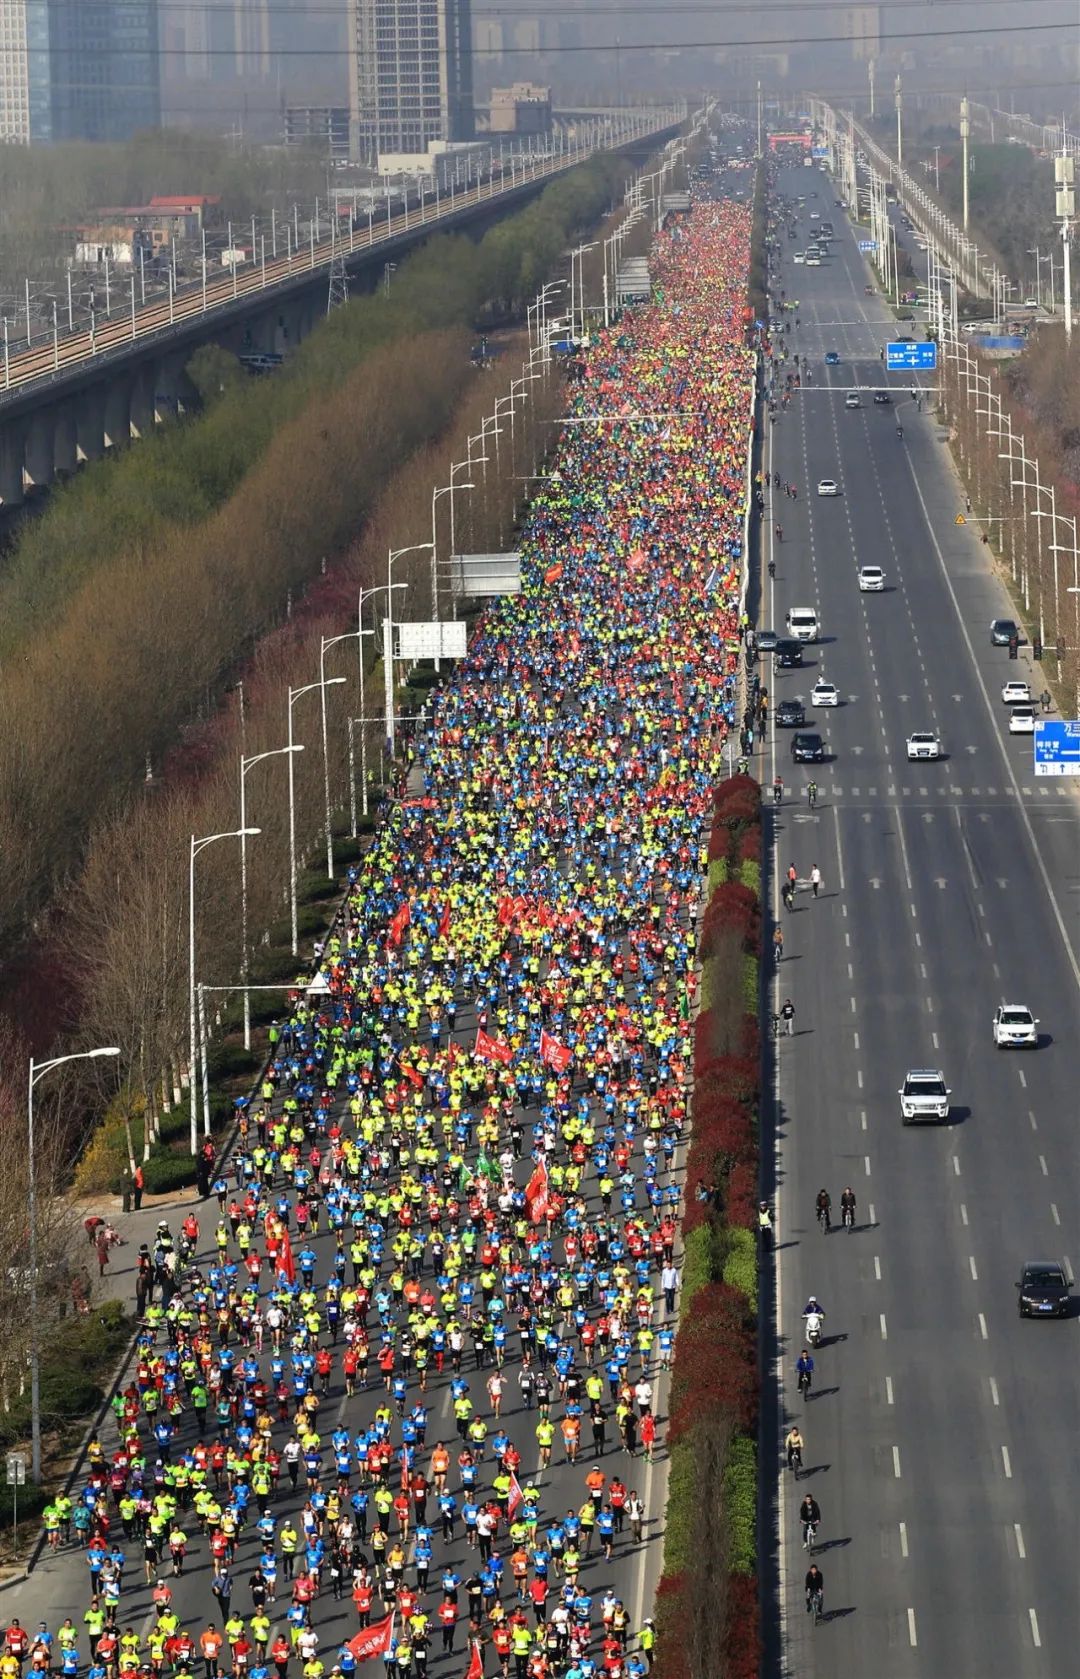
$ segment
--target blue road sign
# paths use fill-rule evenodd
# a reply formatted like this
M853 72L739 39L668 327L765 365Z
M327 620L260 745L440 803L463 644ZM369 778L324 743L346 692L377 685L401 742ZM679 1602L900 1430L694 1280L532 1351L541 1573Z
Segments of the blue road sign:
M1034 775L1039 776L1080 776L1080 721L1036 719L1034 735Z
M874 253L877 249L877 241L872 239L860 239L858 242L858 250L862 253Z
M891 371L933 370L937 368L937 344L931 340L919 342L889 342L886 346L886 368Z

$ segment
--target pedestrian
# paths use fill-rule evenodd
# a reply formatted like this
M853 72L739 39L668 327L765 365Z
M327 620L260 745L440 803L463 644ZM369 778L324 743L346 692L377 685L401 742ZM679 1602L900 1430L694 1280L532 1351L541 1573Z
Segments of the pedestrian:
M814 899L818 898L821 882L821 872L818 866L814 864L811 870L810 879Z
M795 1010L792 1002L789 998L784 1001L780 1011L780 1017L784 1024L785 1035L793 1035L794 1029Z

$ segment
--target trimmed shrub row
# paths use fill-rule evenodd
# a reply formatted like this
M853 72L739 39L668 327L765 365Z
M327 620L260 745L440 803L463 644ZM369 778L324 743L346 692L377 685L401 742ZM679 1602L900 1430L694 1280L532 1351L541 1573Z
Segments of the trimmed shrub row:
M658 1655L655 1679L755 1679L760 1661L760 1623L756 1574L757 1445L756 1427L758 1400L756 1211L758 1196L758 1104L760 1093L759 979L761 942L761 849L760 788L744 775L718 785L708 849L708 902L700 929L701 1007L695 1024L693 1122L687 1158L682 1296L671 1392L669 1439L671 1452L664 1571L657 1597ZM711 1522L701 1512L719 1512Z

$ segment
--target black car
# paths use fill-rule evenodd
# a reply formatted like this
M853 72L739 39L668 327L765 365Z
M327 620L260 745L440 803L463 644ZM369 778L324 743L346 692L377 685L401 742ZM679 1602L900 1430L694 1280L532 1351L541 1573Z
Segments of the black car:
M767 628L756 632L755 645L759 653L769 653L774 652L780 639L776 631Z
M1023 1317L1040 1315L1066 1317L1069 1312L1069 1284L1062 1266L1056 1262L1038 1261L1024 1263L1017 1286L1019 1315Z
M891 397L888 392L879 390L874 393L873 401L875 405L887 405L891 404Z
M791 727L800 728L805 725L806 718L805 709L802 703L796 700L785 700L778 705L775 714L775 720L777 727Z
M824 744L821 735L814 733L796 733L792 739L791 753L793 762L804 762L819 763L824 761L825 755Z
M1018 627L1013 620L1001 619L992 620L990 631L990 640L992 646L1008 646L1013 638L1019 636Z
M776 641L774 649L774 654L777 666L782 669L787 668L801 667L803 663L803 644L795 639L783 638Z

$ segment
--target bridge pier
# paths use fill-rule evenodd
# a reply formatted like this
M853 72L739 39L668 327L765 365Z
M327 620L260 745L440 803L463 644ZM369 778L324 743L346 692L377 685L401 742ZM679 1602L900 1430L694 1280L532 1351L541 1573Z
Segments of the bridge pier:
M78 461L77 423L70 404L65 403L54 409L54 476L59 477L69 477L77 470Z
M16 418L6 421L0 429L0 503L7 508L20 506L24 499L24 466L26 423L24 419Z
M78 394L73 402L77 460L81 462L101 459L105 449L105 391L101 385L95 384L88 387Z
M55 475L55 458L54 439L56 419L56 410L50 407L43 407L32 414L25 434L24 451L24 462L25 476L35 488L41 489L51 485Z
M131 440L131 402L132 384L130 376L116 375L110 382L105 390L104 418L105 446L114 448L125 447Z
M155 367L154 363L143 363L136 369L129 388L129 435L138 438L143 438L153 431L156 419Z

